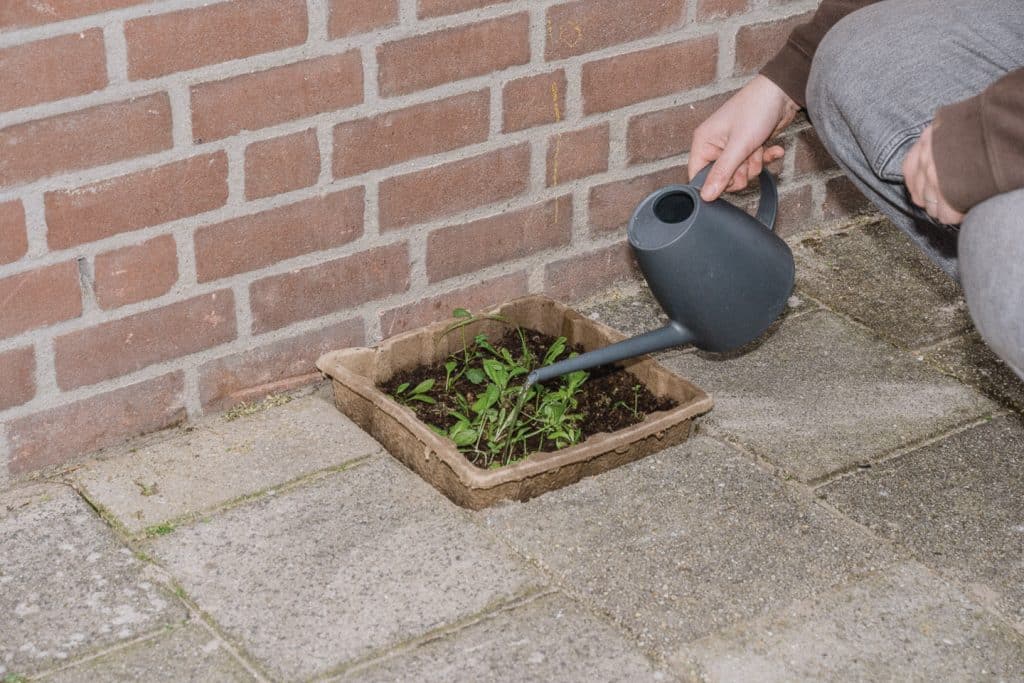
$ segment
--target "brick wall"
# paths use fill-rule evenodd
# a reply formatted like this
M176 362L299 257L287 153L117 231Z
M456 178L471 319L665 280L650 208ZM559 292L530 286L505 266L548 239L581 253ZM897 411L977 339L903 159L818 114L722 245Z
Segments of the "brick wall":
M366 343L442 316L455 305L479 307L532 291L575 299L632 274L622 229L635 202L658 184L680 180L692 127L769 56L790 27L817 4L812 0L163 0L3 0L0 17L0 481L265 393L312 380L314 358L326 349ZM814 220L843 213L851 195L808 132L796 132L782 169L784 229L790 235Z

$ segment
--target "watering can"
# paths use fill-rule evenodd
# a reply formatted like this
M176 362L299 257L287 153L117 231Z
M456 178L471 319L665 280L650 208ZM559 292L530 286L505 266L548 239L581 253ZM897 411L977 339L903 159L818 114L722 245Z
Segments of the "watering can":
M721 198L707 203L698 194L710 170L710 163L687 185L670 185L652 193L635 208L628 226L628 240L653 295L671 321L662 328L533 371L527 378L527 386L579 370L584 370L689 343L705 351L724 352L735 350L758 338L785 309L794 285L795 271L793 255L787 244L773 232L779 201L774 177L765 169L759 175L761 197L755 218Z

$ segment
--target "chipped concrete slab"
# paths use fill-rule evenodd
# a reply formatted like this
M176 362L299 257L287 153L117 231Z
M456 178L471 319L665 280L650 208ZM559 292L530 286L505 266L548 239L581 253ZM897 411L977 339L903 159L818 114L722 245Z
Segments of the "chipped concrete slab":
M861 228L804 240L793 249L797 261L798 287L831 308L865 324L890 341L904 348L920 348L968 329L972 326L958 285L929 261L898 228L887 222L879 222Z
M128 455L87 465L73 473L74 480L94 504L101 506L132 534L160 523L205 511L240 497L270 488L318 471L342 465L381 451L380 445L336 409L330 401L328 389L317 394L300 398L279 406L230 421L219 415L203 421L190 431L184 431L167 440L144 447Z
M381 457L283 493L227 511L205 523L179 529L152 542L151 550L180 582L187 594L268 670L290 680L325 672L350 661L470 616L503 601L533 591L543 583L540 577L414 474L388 457Z
M792 490L729 447L707 437L696 437L684 444L524 503L512 503L481 513L488 524L509 543L553 573L569 592L607 613L629 630L643 648L669 655L685 643L734 623L819 593L858 574L872 571L893 561L893 551Z
M195 624L169 630L153 638L147 639L58 671L41 679L49 683L73 683L116 682L179 683L183 681L212 681L228 683L238 683L257 680L210 632L201 626Z
M847 515L910 549L920 561L968 585L972 596L994 606L1024 627L1024 495L1024 425L1017 416L999 418L832 483L819 490L829 503Z
M809 601L797 603L765 617L689 645L673 658L681 670L709 682L741 681L782 682L837 680L860 680L864 681L1017 680L1024 678L1024 638L918 564L909 562Z
M0 496L0 677L30 674L54 666L101 647L136 637L184 619L185 609L144 573L144 566L70 487L59 485L36 485L9 491Z
M999 402L1018 411L1024 412L1024 381L999 358L988 347L976 332L953 339L935 347L925 354L925 359L961 381L976 387Z
M698 384L715 398L716 408L702 421L702 428L739 443L803 481L815 481L954 428L997 410L997 406L976 392L884 342L871 338L864 330L826 311L815 311L788 320L758 346L744 355L678 354L661 360L667 367Z
M589 683L593 681L631 683L645 681L663 681L672 679L657 668L613 626L589 613L563 595L553 594L507 610L502 610L453 633L426 642L389 658L349 672L333 680L337 682L384 683L408 681L447 683L451 681L476 681L481 683L514 680L520 683L546 683L551 681Z

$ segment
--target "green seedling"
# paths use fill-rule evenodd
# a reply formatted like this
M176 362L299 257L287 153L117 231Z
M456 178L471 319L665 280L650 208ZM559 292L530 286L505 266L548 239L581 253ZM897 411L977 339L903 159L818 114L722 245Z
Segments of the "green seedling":
M404 405L409 405L414 401L418 401L429 404L433 404L437 401L428 394L435 384L435 380L428 379L421 382L411 389L409 389L410 383L406 382L401 384L396 388L394 396L396 400Z

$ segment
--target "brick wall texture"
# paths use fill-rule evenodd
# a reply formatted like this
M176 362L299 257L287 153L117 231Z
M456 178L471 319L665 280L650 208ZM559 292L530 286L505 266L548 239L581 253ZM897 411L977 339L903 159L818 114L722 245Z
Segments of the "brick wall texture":
M682 180L691 130L727 93L742 85L784 39L786 31L817 6L813 0L5 0L0 5L0 482L263 394L298 386L317 377L312 361L327 349L369 343L446 315L454 305L482 307L533 291L573 300L634 275L622 229L636 201L659 184ZM857 202L806 125L783 138L791 152L780 166L786 235L854 208Z

